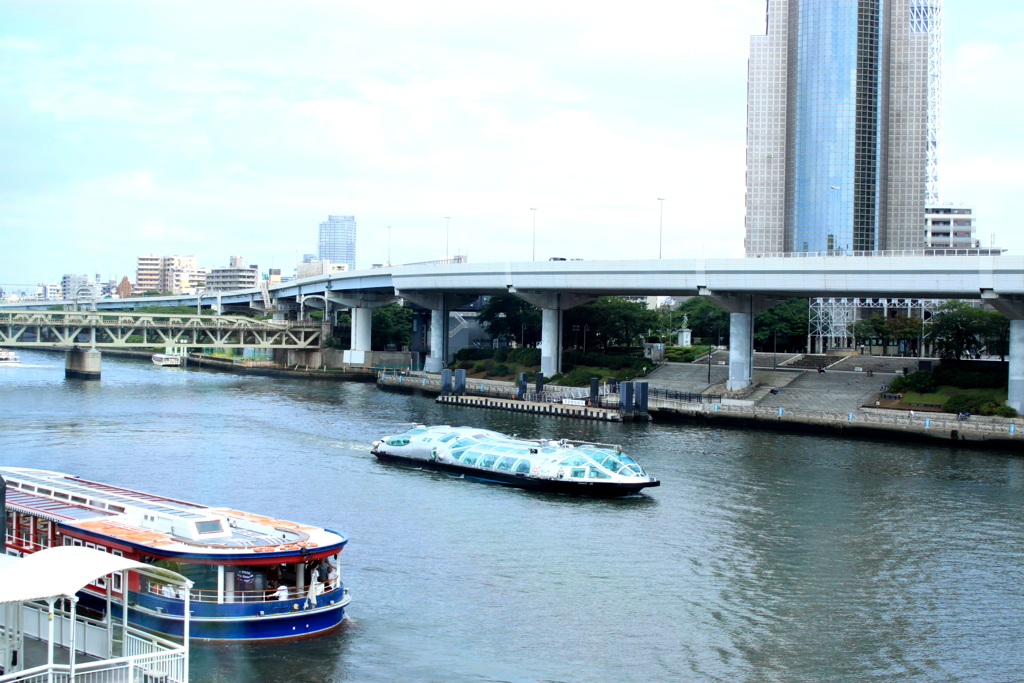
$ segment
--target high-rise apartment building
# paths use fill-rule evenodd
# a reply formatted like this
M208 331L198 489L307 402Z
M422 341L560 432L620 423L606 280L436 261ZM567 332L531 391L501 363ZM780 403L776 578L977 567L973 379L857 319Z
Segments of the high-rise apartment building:
M133 293L138 295L143 294L148 291L161 291L160 284L161 257L155 254L137 257L137 265L135 282Z
M61 289L64 299L73 301L76 297L89 298L93 296L93 284L90 280L88 275L66 274L61 277Z
M766 35L752 36L748 75L746 231L745 247L748 254L791 252L868 251L924 248L925 206L939 203L938 167L941 126L941 0L768 0Z
M356 222L354 216L329 215L328 220L319 224L318 260L326 260L334 263L347 264L350 270L355 270L356 250Z

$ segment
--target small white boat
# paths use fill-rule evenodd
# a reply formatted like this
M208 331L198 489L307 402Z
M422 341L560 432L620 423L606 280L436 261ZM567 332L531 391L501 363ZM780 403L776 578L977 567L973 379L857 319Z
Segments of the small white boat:
M8 349L0 348L0 364L17 364L21 362L18 356L12 351Z
M159 366L180 366L182 363L182 359L180 355L176 354L154 354L152 357L152 362Z

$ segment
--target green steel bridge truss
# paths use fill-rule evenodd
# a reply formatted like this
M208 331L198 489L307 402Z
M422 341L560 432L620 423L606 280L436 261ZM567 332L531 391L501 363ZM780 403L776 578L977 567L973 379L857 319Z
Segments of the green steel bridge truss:
M320 347L322 330L320 322L294 322L270 320L254 320L243 316L146 314L96 311L74 312L16 310L0 310L0 346L23 347L66 347L94 345L98 348L142 348L166 346L184 347L316 349Z

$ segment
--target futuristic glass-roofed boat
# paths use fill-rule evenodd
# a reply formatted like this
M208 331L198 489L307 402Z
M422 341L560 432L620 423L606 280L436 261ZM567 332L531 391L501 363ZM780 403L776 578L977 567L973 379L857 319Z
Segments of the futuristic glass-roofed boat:
M468 478L522 488L548 492L599 497L614 497L634 494L647 487L660 486L660 481L647 475L636 461L621 452L620 446L568 440L524 440L488 430L469 427L431 426L417 425L404 432L374 442L371 452L380 460L462 475Z
M53 546L83 546L172 570L193 581L190 598L190 637L205 640L261 640L304 636L329 630L340 624L351 599L339 576L340 553L348 540L344 534L328 529L225 508L215 508L42 470L0 467L0 474L6 482L6 537L8 553L22 556ZM154 632L175 636L182 635L184 598L181 588L141 578L135 571L126 578L116 573L109 582L101 578L78 593L81 604L102 614L109 608L114 619L122 619L121 602L127 596L129 624Z

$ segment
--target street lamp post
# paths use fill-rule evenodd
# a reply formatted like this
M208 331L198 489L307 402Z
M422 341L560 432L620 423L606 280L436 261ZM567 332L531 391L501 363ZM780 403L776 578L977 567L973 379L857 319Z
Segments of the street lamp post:
M575 335L574 346L574 370L576 370L578 363L579 336L580 326L576 323L573 327Z
M387 260L387 264L390 268L391 264L391 234L392 226L388 226L388 243Z
M450 216L445 216L446 224L446 245L445 258L446 260L450 258L449 240L450 230L449 232L450 224Z
M662 257L662 246L663 224L663 206L664 198L658 198L660 210L659 213L659 259L663 258Z
M533 231L532 254L532 260L536 261L536 254L535 256L536 246L536 211L539 209L531 207L530 209L533 213Z

